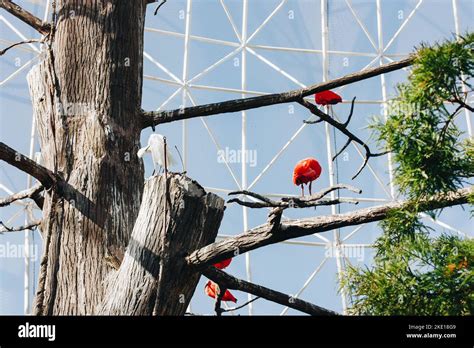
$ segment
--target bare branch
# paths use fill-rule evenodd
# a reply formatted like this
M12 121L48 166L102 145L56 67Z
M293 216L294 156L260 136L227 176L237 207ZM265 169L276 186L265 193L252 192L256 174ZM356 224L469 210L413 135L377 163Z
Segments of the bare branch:
M26 156L16 151L8 146L2 142L0 142L0 159L25 172L29 174L34 177L41 182L46 189L50 188L56 184L61 181L59 176L48 169L40 165Z
M448 100L449 101L453 103L457 103L458 104L462 107L472 112L474 112L474 108L468 104L466 102L468 97L468 93L466 93L464 98L461 97L457 91L458 90L454 90L454 95L452 99Z
M20 231L27 230L27 229L32 230L39 226L42 223L40 222L42 221L38 220L25 225L13 227L9 227L5 225L2 221L0 221L0 225L4 227L0 229L0 234L4 233L5 232L16 232Z
M352 99L350 112L346 121L343 125L346 127L347 127L350 122L351 119L353 114L355 101L356 100L356 96L355 95L353 99Z
M445 122L445 123L439 134L440 134L435 144L434 148L436 148L438 144L442 142L444 140L445 136L450 124L459 113L459 112L463 107L463 105L459 105L453 113L449 115L449 116Z
M45 35L49 34L51 27L50 23L43 23L40 19L13 2L8 0L0 0L0 8L4 9L16 17L32 27L42 34Z
M358 210L349 213L324 216L282 222L277 228L271 224L267 223L249 230L242 234L209 245L193 252L187 258L187 262L191 265L202 267L219 262L230 257L234 257L236 253L241 254L264 246L307 235L329 231L339 228L358 225L382 220L386 218L389 213L395 209L401 209L409 207L412 203L411 201L400 201ZM418 202L420 211L428 211L467 203L468 198L474 191L473 186L454 191L435 195Z
M298 102L301 98L326 90L331 89L397 70L413 64L416 56L411 54L408 58L395 62L349 74L334 80L317 84L301 89L255 97L238 99L215 103L166 111L142 111L142 128L146 128L151 126L190 118L235 112L272 105L293 102Z
M22 191L4 198L0 200L0 207L8 205L18 200L22 200L28 198L34 199L35 201L39 200L40 196L39 194L44 190L44 188L42 184L38 183L37 184L28 189ZM42 203L41 205L40 209L42 207Z
M221 284L217 283L216 282L217 297L216 295L215 301L215 305L214 309L216 313L217 316L221 316L223 311L223 310L221 307L222 300L226 291L227 291L227 288Z
M337 313L302 300L277 291L236 278L214 267L208 267L201 273L205 276L216 283L221 284L227 288L233 290L243 291L265 299L294 309L315 316L332 316L337 315Z
M156 16L159 10L167 1L168 0L162 0L162 1L158 6L155 11L154 14Z
M262 297L256 296L258 297L255 297L250 300L239 306L225 309L220 310L223 312L229 312L238 310L245 307L246 306L255 301L261 298Z
M237 198L228 200L228 203L235 203L252 208L280 208L284 209L289 208L300 208L313 207L323 205L330 205L342 203L353 203L358 204L357 200L344 198L331 200L327 199L323 199L324 196L333 191L341 189L346 189L359 194L363 191L352 186L345 184L337 184L337 185L326 188L310 196L304 197L282 197L280 201L275 201L256 193L246 190L230 192L229 195L246 195L260 200L262 202L253 202L243 201Z
M2 50L0 50L0 56L4 55L8 50L14 47L19 45L31 43L36 43L34 42L40 43L44 42L44 39L39 40L37 39L31 39L29 40L21 41L13 44L9 46Z
M348 138L346 142L342 148L334 155L332 159L333 161L349 146L352 141L352 139Z
M242 190L238 191L233 191L228 193L228 195L244 195L252 197L257 199L268 204L267 206L275 207L280 205L279 204L279 203L268 198L257 193L245 190Z
M359 194L363 191L351 185L341 183L330 187L325 188L318 192L310 196L306 197L298 197L300 198L291 197L291 200L299 202L309 202L316 201L322 198L328 194L336 190L345 189ZM284 198L281 199L285 201L289 200L290 199Z
M370 157L376 157L384 155L390 151L379 153L372 153L368 145L357 136L346 128L352 116L354 99L353 100L350 114L347 121L344 123L339 122L321 110L315 105L301 98L298 103L306 108L313 114L337 129L342 133L348 137L348 141L340 151L332 158L333 162L341 152L348 146L351 141L355 142L359 144L364 148L365 152L365 157L363 162L356 173L352 178L353 180L360 174L363 169L367 164ZM316 122L310 121L304 121L307 123L314 123Z

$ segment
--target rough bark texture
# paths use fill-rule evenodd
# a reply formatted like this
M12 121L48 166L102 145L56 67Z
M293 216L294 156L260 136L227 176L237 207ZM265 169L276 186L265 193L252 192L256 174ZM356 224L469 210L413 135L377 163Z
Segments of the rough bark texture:
M23 200L27 198L30 198L34 200L40 209L42 208L42 197L40 193L44 190L43 184L38 183L30 188L9 196L5 198L0 198L0 207L9 205L19 200Z
M184 315L201 274L188 266L184 257L198 247L202 247L214 241L224 212L224 200L212 193L206 193L200 185L183 175L173 174L169 176L167 209L165 206L165 184L164 175L153 177L146 181L141 208L132 235L131 240L119 269L111 278L104 304L98 313L105 314L128 315Z
M26 11L12 1L4 0L0 0L0 7L3 8L11 13L24 22L28 24L46 36L50 31L50 26L48 23L44 23L38 18L31 14L30 12Z
M411 201L400 201L363 209L348 213L286 221L275 228L272 224L268 223L257 227L239 235L214 243L194 252L187 258L190 265L202 267L258 248L286 240L345 227L378 221L385 219L390 212L396 209L401 209L410 207ZM467 203L469 196L473 194L474 186L439 194L420 201L419 206L420 211L433 210Z
M58 18L52 46L45 49L42 61L30 71L28 78L35 119L37 123L42 154L42 164L54 172L59 171L73 194L64 198L52 191L45 195L43 232L45 239L45 249L40 271L38 291L34 310L36 314L92 314L95 307L103 300L105 278L112 268L105 262L105 257L126 247L137 216L143 188L143 165L136 155L141 127L139 112L141 103L144 17L145 13L145 1L96 0L84 1L62 0L57 3Z

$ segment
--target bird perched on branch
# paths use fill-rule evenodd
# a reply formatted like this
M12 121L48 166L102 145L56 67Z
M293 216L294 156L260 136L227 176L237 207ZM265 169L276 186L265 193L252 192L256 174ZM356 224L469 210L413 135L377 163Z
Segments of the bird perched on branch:
M224 268L228 267L232 260L232 258L229 258L215 264L214 263L214 267L218 268L219 269L226 269Z
M313 158L307 158L302 160L297 163L294 169L293 176L293 181L296 186L301 186L302 191L302 195L304 198L304 184L309 184L309 193L311 196L311 189L312 181L316 180L321 174L322 170L321 166L317 160Z
M218 289L218 285L212 281L208 281L206 285L205 286L205 293L210 297L215 299L217 296ZM237 299L230 293L227 289L222 297L222 301L228 301L236 303Z
M151 134L148 140L148 146L141 148L137 153L137 157L142 158L147 152L151 154L154 167L153 175L155 173L157 164L160 167L159 170L160 173L165 164L165 160L164 153L165 152L164 145L164 136L160 134ZM166 152L167 157L166 158L166 163L168 168L176 164L176 160L174 158L168 149Z
M316 104L324 106L329 105L334 105L339 103L342 102L342 97L339 95L329 90L325 91L319 92L315 94L315 100Z

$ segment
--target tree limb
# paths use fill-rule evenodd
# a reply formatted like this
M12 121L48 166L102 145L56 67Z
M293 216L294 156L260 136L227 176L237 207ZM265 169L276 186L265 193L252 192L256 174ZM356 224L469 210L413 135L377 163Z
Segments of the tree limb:
M368 145L357 136L346 128L352 116L354 99L353 98L352 104L351 111L347 121L344 123L339 122L321 110L315 105L301 98L298 103L306 108L313 114L337 129L342 133L348 137L348 140L341 150L336 153L332 160L334 161L341 152L353 141L359 144L364 148L365 152L365 157L363 163L355 174L352 179L356 178L367 164L370 157L376 157L384 155L389 152L376 153L372 153ZM307 123L315 123L310 121L304 121Z
M465 108L471 112L474 112L474 108L466 103L466 102L462 100L462 98L457 95L455 95L453 99L449 100L450 102L454 103L458 103L461 107ZM467 100L467 95L466 98Z
M47 190L62 180L59 176L48 169L40 165L26 156L18 152L11 148L7 145L0 141L0 159L25 172L36 178L44 186Z
M40 39L29 39L31 40L26 40L18 42L15 43L9 46L2 50L0 50L0 56L4 55L7 51L16 46L24 44L35 43L40 43L44 42L44 39L38 40Z
M334 80L317 84L301 89L255 97L245 98L184 108L177 109L169 111L142 111L142 128L146 128L152 126L190 118L235 112L272 105L291 102L298 102L301 98L311 95L315 93L349 84L403 68L413 64L416 56L411 54L408 58L395 62L349 74Z
M193 252L187 258L187 262L191 265L202 267L219 262L225 259L268 245L316 233L324 232L348 226L353 226L383 220L395 209L403 209L411 206L412 201L400 201L358 210L348 213L285 221L277 226L267 223L249 230L242 234L209 245ZM419 211L428 211L467 203L469 195L474 193L473 186L445 193L441 193L419 201Z
M25 10L20 6L11 1L7 0L0 0L0 8L4 9L16 17L32 27L42 34L45 35L49 34L51 27L50 23L45 23L31 13Z
M262 202L253 202L243 201L237 198L231 199L226 203L235 203L252 208L280 208L284 209L289 208L302 208L332 205L342 203L353 203L357 204L358 200L341 198L339 199L323 199L324 196L333 191L341 189L347 189L353 192L361 194L361 190L346 184L338 184L324 189L319 192L307 197L282 197L280 201L275 201L254 192L243 190L230 192L229 195L246 195L260 200Z
M224 295L227 290L227 287L226 287L220 283L216 283L216 288L217 292L216 296L215 301L214 311L216 312L216 316L221 316L223 312L223 309L221 308L222 300Z
M16 232L26 230L28 229L31 230L35 228L41 224L41 220L37 220L25 225L13 227L9 227L5 225L1 220L0 222L0 226L2 226L4 227L0 229L0 234L4 233L5 232Z
M162 0L161 2L157 7L154 13L155 17L161 7L168 1L166 0Z
M22 200L28 198L30 198L34 200L41 209L42 207L42 198L39 194L45 189L41 183L36 184L30 188L9 196L2 199L0 199L0 207L8 205L18 200Z
M229 312L238 310L245 307L246 306L255 301L261 298L262 297L257 296L248 301L243 304L236 307L229 308L223 309L221 309L221 312Z
M292 297L286 294L258 285L236 278L214 267L208 267L202 272L204 276L228 289L242 291L280 304L311 315L318 316L332 316L337 315L337 313L318 306L297 298Z

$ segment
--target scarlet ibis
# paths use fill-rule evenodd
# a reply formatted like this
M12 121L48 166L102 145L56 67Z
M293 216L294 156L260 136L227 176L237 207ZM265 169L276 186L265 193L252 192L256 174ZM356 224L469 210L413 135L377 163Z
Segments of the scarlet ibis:
M224 260L213 265L217 268L220 269L226 269L224 268L228 267L232 260L232 258L230 258L225 260Z
M325 106L328 105L334 105L339 103L342 102L342 97L337 94L329 90L319 92L315 94L315 100L316 104Z
M304 196L304 184L309 184L309 193L311 196L311 189L312 181L316 180L321 174L322 170L321 166L317 160L313 158L307 158L302 160L297 163L294 169L293 176L293 181L296 186L301 186L302 192L302 196Z
M147 152L151 153L154 167L154 173L158 164L160 167L160 171L164 164L164 136L160 134L151 134L148 140L148 146L141 148L137 153L137 157L142 158ZM169 167L175 165L176 161L167 149L167 166Z
M450 273L454 272L456 268L456 264L452 263L450 264L448 264L447 269L448 269L448 273Z
M209 280L205 286L205 293L210 297L215 299L217 295L217 288L218 288L217 284ZM237 299L229 292L231 291L226 290L222 298L222 301L230 301L236 303Z

